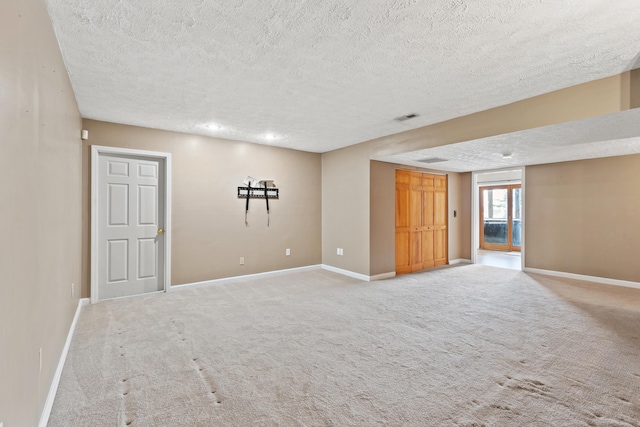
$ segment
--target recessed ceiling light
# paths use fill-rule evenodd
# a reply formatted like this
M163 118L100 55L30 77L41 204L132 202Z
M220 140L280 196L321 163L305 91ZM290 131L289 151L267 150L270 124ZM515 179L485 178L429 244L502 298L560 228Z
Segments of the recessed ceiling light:
M224 127L219 124L215 123L206 123L208 124L204 124L203 127L209 130L216 131L224 129L222 128Z
M268 133L263 135L264 139L269 140L267 141L272 141L277 139L278 138L277 135L270 133Z

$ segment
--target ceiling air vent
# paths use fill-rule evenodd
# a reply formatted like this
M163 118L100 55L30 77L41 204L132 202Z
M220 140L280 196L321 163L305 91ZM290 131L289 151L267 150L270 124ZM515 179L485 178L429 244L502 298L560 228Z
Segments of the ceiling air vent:
M419 116L418 114L412 113L410 114L409 114L397 117L392 120L394 120L400 122L401 122L412 119Z
M449 161L446 159L434 157L430 157L432 158L426 158L418 160L416 161L423 163L433 163L444 162Z

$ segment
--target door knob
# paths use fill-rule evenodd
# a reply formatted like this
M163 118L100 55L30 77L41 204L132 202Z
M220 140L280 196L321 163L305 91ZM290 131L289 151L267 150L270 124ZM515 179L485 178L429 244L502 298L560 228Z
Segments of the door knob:
M162 234L164 233L164 229L163 228L159 228L157 231L157 234Z

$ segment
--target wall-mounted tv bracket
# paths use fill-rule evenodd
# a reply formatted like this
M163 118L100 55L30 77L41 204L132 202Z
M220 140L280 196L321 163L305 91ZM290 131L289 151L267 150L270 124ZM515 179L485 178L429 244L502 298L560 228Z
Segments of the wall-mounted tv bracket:
M275 187L272 180L262 180L258 181L248 176L245 180L246 187L237 187L237 197L240 198L246 199L245 214L245 225L248 226L248 221L247 216L249 208L249 200L252 198L261 198L266 200L267 213L268 217L268 227L270 224L270 218L269 199L279 199L279 189Z
M237 187L238 194L238 198L247 198L274 199L279 199L279 188L268 188L252 187L248 186L246 187ZM264 193L266 189L266 194Z

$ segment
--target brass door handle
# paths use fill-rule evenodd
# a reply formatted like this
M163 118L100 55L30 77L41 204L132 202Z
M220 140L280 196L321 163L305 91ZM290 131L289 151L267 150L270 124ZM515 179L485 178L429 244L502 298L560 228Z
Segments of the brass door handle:
M157 231L157 234L162 234L164 233L164 229L163 228L159 228Z

